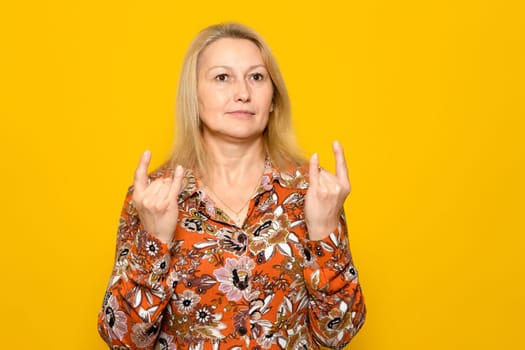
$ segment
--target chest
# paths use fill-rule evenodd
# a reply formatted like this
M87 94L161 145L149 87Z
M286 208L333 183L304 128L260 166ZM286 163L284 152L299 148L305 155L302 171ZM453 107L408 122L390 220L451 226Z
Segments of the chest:
M290 191L280 193L269 191L252 198L245 223L240 227L236 225L218 208L196 196L188 200L181 206L179 223L176 230L174 240L176 244L172 252L172 263L177 274L178 283L175 291L181 293L190 288L200 295L212 290L224 293L227 298L235 301L244 300L248 302L255 297L259 297L267 291L288 289L293 282L301 279L304 256L305 227L302 210L304 199L303 193Z

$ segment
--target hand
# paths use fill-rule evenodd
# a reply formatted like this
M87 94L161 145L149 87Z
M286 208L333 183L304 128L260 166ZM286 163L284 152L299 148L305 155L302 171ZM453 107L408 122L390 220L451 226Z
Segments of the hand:
M344 155L343 149L339 142L335 141L332 146L336 162L336 174L334 175L327 171L319 167L319 162L318 155L314 154L310 160L310 166L309 173L310 181L306 196L304 209L305 215L305 219L310 239L315 240L320 240L326 237L338 227L340 217L346 197L351 193L351 185L349 180L347 167Z
M171 240L176 227L178 215L178 195L181 189L184 170L180 165L177 166L173 178L159 178L150 183L148 181L148 167L151 157L151 151L145 151L142 156L135 172L134 181L134 189L132 199L137 210L144 229L154 234L165 243Z

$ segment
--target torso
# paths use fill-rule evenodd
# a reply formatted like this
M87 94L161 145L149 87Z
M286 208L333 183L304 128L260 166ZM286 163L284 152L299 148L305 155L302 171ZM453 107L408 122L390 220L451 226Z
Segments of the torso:
M171 340L180 349L219 349L236 349L248 349L317 348L307 329L307 312L309 300L302 274L305 229L302 213L305 190L284 188L276 181L274 184L263 184L257 189L257 193L250 201L246 219L241 227L237 225L199 189L198 189L180 205L180 222L175 232L172 264L175 271L168 276L168 283L174 286L174 294L166 313L159 342Z

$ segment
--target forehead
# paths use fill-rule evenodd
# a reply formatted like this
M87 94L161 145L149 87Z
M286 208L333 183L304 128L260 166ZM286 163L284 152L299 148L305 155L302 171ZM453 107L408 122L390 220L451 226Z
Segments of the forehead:
M237 67L258 65L265 64L260 50L255 43L247 39L225 38L221 38L211 44L202 51L199 60L199 67L224 66Z

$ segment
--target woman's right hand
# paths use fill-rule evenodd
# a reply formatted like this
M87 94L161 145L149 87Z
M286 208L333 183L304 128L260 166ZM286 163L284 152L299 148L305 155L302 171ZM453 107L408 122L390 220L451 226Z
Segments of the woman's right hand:
M184 170L182 166L178 165L175 170L174 178L160 178L149 183L148 178L148 168L151 158L151 151L145 151L142 156L135 172L134 181L134 189L132 197L134 205L138 212L142 225L145 230L154 234L161 240L167 243L171 240L176 227L178 216L178 195L181 189Z

